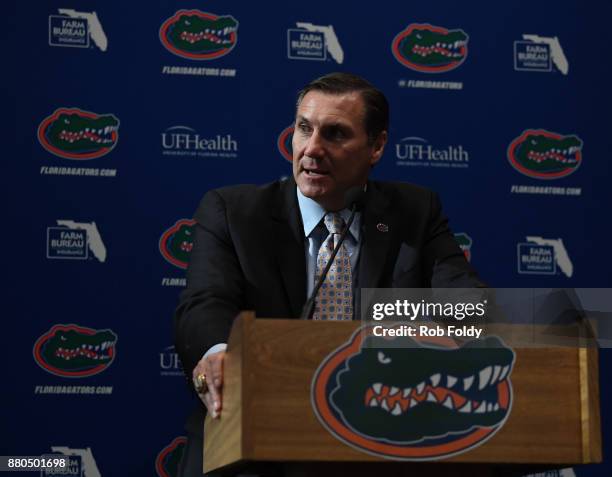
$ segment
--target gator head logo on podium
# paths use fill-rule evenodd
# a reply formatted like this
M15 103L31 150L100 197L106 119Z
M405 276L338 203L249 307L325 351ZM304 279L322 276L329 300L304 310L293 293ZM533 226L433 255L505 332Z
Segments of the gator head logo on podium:
M65 159L84 160L98 158L108 153L116 146L118 139L119 120L112 114L99 114L77 108L57 108L54 113L43 120L39 126L37 135L40 143L49 152Z
M507 152L509 163L518 171L527 176L539 179L556 179L570 175L579 167L582 161L582 152L583 142L577 135L564 135L540 129L528 129L511 142Z
M117 336L111 329L97 330L73 324L59 324L54 326L46 333L39 337L34 346L33 351L34 358L37 364L46 371L52 374L63 377L87 377L100 373L110 366L115 357L115 349Z
M181 57L194 60L212 60L228 54L235 46L237 42L238 21L230 15L219 16L198 10L179 10L162 24L159 33L160 39L164 47L174 54Z
M189 257L193 246L193 227L196 220L186 219L180 219L171 227L164 232L160 238L159 247L162 256L170 263L182 269L186 269L189 261Z
M465 61L468 51L467 44L470 37L461 29L450 30L429 24L412 23L395 37L392 43L392 52L397 61L403 65L413 70L426 73L443 73L457 68Z
M515 359L514 352L495 337L472 340L459 347L447 338L435 344L418 342L408 337L396 338L392 341L371 335L371 328L363 327L353 334L351 340L334 351L322 362L313 380L311 397L314 411L321 422L336 438L361 451L388 459L412 461L441 459L463 453L482 444L496 433L504 424L510 412L512 403L512 390L509 378ZM403 347L390 348L398 343Z

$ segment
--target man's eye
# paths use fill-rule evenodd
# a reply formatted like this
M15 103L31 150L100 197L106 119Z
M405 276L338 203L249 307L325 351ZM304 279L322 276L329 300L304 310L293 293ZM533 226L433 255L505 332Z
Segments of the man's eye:
M329 131L328 130L327 135L328 139L334 141L338 141L342 140L346 138L346 134L340 129L333 129Z
M308 133L313 129L308 125L303 123L298 125L298 130L303 133Z

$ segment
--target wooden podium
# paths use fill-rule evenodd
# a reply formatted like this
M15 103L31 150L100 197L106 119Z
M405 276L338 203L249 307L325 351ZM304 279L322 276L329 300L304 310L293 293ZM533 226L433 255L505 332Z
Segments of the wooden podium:
M508 419L500 430L482 445L457 456L433 462L395 462L357 450L334 437L319 421L313 411L310 396L313 376L320 364L330 352L348 341L361 322L319 322L296 320L256 319L252 312L244 312L235 320L228 345L224 366L223 408L219 419L205 418L204 472L233 472L260 463L283 464L291 475L363 475L381 471L396 475L412 475L426 471L428 475L493 475L491 470L502 466L532 465L540 469L601 462L601 449L597 351L596 347L515 348L516 359L512 373L513 403Z

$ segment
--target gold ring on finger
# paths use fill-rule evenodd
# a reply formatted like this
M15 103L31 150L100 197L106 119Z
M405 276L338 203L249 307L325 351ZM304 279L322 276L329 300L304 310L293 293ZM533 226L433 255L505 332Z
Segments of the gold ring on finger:
M201 373L196 376L196 377L194 381L195 388L198 393L199 393L203 392L206 388L207 384L206 382L206 378L205 374Z

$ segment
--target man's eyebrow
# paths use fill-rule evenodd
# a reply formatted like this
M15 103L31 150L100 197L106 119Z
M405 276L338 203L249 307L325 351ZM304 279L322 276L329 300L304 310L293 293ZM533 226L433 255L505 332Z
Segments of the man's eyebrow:
M347 124L339 120L334 120L330 122L322 124L321 127L327 129L335 128L342 129L351 129L350 125ZM297 124L306 124L310 125L311 121L303 115L297 115L295 122Z
M344 131L344 132L352 130L352 128L350 124L345 123L341 121L332 121L332 122L322 125L322 129L329 130Z
M341 128L345 127L349 127L349 125L341 121L340 121L336 120L338 121L333 121L326 124L325 126L330 127L337 127Z

